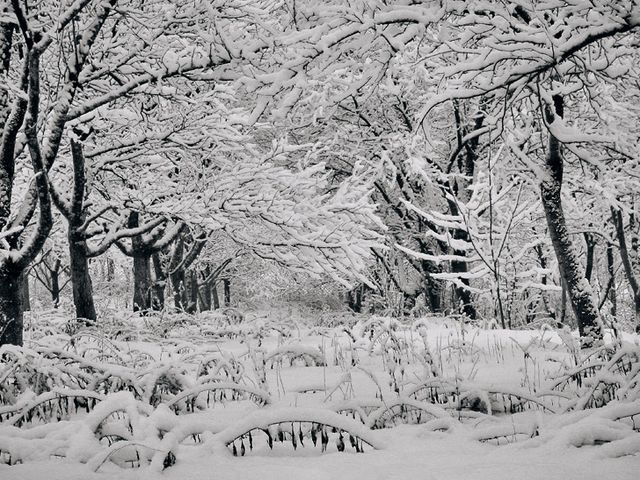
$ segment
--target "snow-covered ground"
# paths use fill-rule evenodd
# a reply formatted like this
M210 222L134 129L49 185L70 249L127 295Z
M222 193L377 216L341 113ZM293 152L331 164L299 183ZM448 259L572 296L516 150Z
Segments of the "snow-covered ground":
M640 350L637 336L626 335L612 353L590 356L575 350L575 339L567 332L556 333L546 328L523 331L486 330L449 319L396 320L381 318L340 319L328 326L273 317L252 318L233 326L220 316L206 315L196 318L186 318L166 331L152 328L153 319L131 319L93 333L61 334L66 326L43 320L33 329L26 350L9 349L1 371L3 382L0 433L0 460L14 465L0 465L0 479L246 479L319 478L370 479L636 479L640 470Z

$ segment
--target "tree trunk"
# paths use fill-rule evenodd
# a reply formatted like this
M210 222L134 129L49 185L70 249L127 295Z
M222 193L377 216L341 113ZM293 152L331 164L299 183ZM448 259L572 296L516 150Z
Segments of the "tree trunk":
M559 320L560 326L564 325L566 320L567 292L566 284L564 280L563 280L561 275L561 299L560 316Z
M214 281L211 285L211 290L213 306L214 310L216 310L220 308L220 302L217 287L217 282Z
M171 281L173 289L174 297L174 302L175 308L179 310L183 310L186 306L187 302L185 290L185 286L186 282L185 275L183 270L180 269L170 274Z
M158 311L163 309L165 304L165 294L164 292L166 284L166 276L161 264L160 253L154 253L152 257L155 279L153 284L153 288L151 304L151 309Z
M151 308L151 292L152 288L151 265L151 258L152 252L149 252L147 246L141 236L136 236L131 239L131 255L133 258L133 281L134 285L133 306L133 311L148 312ZM136 228L140 226L139 212L131 212L127 224L127 228Z
M610 309L611 316L615 319L617 316L617 300L615 280L614 250L614 247L612 243L608 243L606 251L607 263L607 270L608 272L610 285L608 294L611 305L611 311Z
M60 282L59 277L60 277L58 269L53 269L49 271L50 277L50 290L53 308L56 309L59 307L60 297Z
M586 245L586 258L585 277L590 283L592 274L594 262L594 258L595 250L597 243L592 233L586 233L584 234Z
M454 285L454 293L455 311L461 313L471 319L476 319L477 313L472 298L471 293L467 287L470 285L469 279L461 275L460 280L464 286ZM451 260L451 273L467 274L468 270L468 265L467 261ZM460 229L454 229L452 237L457 240L462 240L466 242L470 242L469 233ZM455 202L449 201L449 208L452 215L459 215L459 209ZM467 252L454 249L453 254L460 257L465 257Z
M476 319L477 313L472 298L471 293L467 288L459 286L455 286L454 289L457 305L455 306L456 310L471 319ZM452 273L468 273L468 267L467 262L461 261L451 261L451 269ZM469 281L466 277L460 279L465 286L469 286ZM454 250L454 255L466 255L466 252L463 252ZM454 231L453 238L457 237Z
M470 285L469 279L463 276L459 279L464 286L454 285L454 290L455 296L454 301L456 302L455 311L461 313L471 319L476 319L477 312L472 299L471 293L467 287ZM467 274L468 270L468 262L457 260L451 260L451 273ZM467 231L460 229L454 229L452 236L455 239L470 242L470 238ZM460 214L457 204L453 201L448 201L450 211L452 215L456 216ZM459 257L465 257L467 252L453 249L453 254Z
M68 223L68 236L70 267L70 273L76 318L89 320L93 322L97 320L93 296L92 282L89 270L86 239L85 234L81 230L86 218L86 212L84 208L85 190L86 185L85 162L81 144L72 140L71 144L74 176L74 180L71 205L67 215Z
M348 305L351 310L356 313L362 313L362 308L364 293L364 284L359 284L353 289L347 292L347 297Z
M192 314L197 311L198 299L198 293L199 291L198 286L197 275L195 271L191 270L188 274L188 296L189 296L187 312Z
M425 293L428 300L430 311L434 313L440 313L442 310L442 303L441 299L442 287L441 281L434 279L430 274L430 269L431 270L429 262L423 261L423 270L425 273Z
M561 194L563 167L563 161L560 141L549 132L549 138L546 159L546 174L540 185L541 197L552 243L558 262L561 275L565 282L569 299L576 318L583 346L589 347L602 340L603 333L600 324L597 306L592 297L592 291L589 283L585 277L585 273L573 245L567 228L562 205ZM545 114L548 123L553 123L555 116L563 117L563 101L561 96L554 95L554 110L547 108Z
M0 262L0 345L9 344L18 345L22 345L23 341L23 312L21 304L20 292L21 282L21 272L15 270L4 262Z
M640 326L640 285L636 276L632 260L629 254L629 250L627 246L626 237L624 230L624 223L621 210L612 211L612 213L615 225L617 240L618 239L620 255L627 280L631 288L634 302L635 321L636 326ZM632 249L633 245L633 239L632 242Z
M224 300L224 306L226 307L230 306L231 302L231 300L230 279L223 279Z
M465 204L470 198L470 194L467 188L470 180L474 177L476 160L478 159L478 154L480 135L464 143L462 137L468 133L462 124L462 113L456 100L454 102L454 114L456 122L456 130L458 137L458 144L461 148L464 144L464 154L460 153L457 157L458 169L465 178L458 178L455 187L456 193ZM459 277L464 286L455 286L454 289L457 302L461 313L471 319L477 319L477 312L473 302L471 292L466 287L470 285L469 279L463 276ZM481 99L481 106L475 115L472 132L482 128L485 118L482 106L485 102ZM468 261L451 261L451 272L463 274L468 273ZM453 239L470 242L469 232L462 229L453 229ZM448 200L449 207L452 215L460 215L459 208L455 201ZM453 254L460 257L465 257L467 252L453 249Z
M114 280L115 276L115 266L114 262L111 258L107 257L106 260L106 278L107 282L111 282Z
M72 233L75 229L70 223L69 228L69 238L70 272L73 296L76 318L89 320L95 322L97 318L94 301L93 294L92 282L89 269L88 259L85 254L84 240L77 240Z
M20 291L21 303L23 312L31 310L30 299L29 276L26 271L21 274L21 284Z
M540 294L545 310L550 318L556 320L556 315L555 306L553 309L550 307L548 299L545 290L541 290ZM538 257L539 263L542 269L546 270L548 265L547 259L545 255L541 245L537 244L534 249ZM548 284L547 274L543 274L540 282L544 285Z
M211 309L212 291L210 282L203 282L199 287L199 293L198 297L199 299L200 311L207 311ZM211 272L209 267L206 267L203 276L203 280L207 278Z
M184 240L181 235L177 239L173 247L169 267L169 274L172 286L174 299L174 305L177 310L182 310L186 309L187 303L187 295L185 290L186 284L185 271L181 266L184 253Z
M150 261L150 256L148 255L137 254L137 255L133 257L133 272L134 286L133 309L135 311L148 312L151 308L151 293L152 285Z

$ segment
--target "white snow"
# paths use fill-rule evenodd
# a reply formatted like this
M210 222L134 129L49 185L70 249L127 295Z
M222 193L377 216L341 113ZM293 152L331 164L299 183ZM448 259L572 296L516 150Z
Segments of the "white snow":
M640 468L640 398L622 396L602 408L563 412L576 404L576 392L590 392L599 380L624 381L620 373L601 373L587 378L579 390L573 383L560 390L559 375L575 373L570 333L564 340L547 328L529 331L487 330L448 319L426 318L411 322L382 317L363 319L352 327L309 328L299 325L291 330L297 341L282 343L282 328L264 337L268 323L261 317L260 339L251 337L252 320L243 321L243 338L215 339L215 346L193 332L228 328L212 316L203 316L169 342L154 344L151 338L109 342L108 348L115 350L110 362L128 361L123 352L148 352L145 368L134 377L140 389L153 388L160 373L182 379L183 387L178 393L164 393L157 408L148 404L149 392L108 392L91 412L72 415L70 419L17 427L0 422L0 461L23 462L12 466L0 464L1 480L24 479L167 479L214 478L233 479L329 478L522 479L635 479ZM201 401L195 413L170 411L171 404L209 389L237 389L270 401L263 408L251 402L229 400L207 406ZM213 359L240 362L239 379L198 384L201 362ZM85 352L86 358L66 354L65 361L101 371L116 371L131 377L128 366L90 360L97 352L81 345L93 341L92 335L76 335L76 350ZM274 355L312 354L325 365L307 366L299 362L276 362L273 368L259 369L266 351ZM629 335L619 353L607 362L588 362L613 370L618 359L631 357L637 349ZM309 441L312 425L326 425L327 450ZM338 452L340 442L349 443L349 435L370 445L361 454L350 448ZM428 403L427 397L410 395L438 387L441 404ZM527 407L520 413L504 413L506 400ZM370 430L377 420L397 415L381 429ZM38 352L55 352L43 336ZM282 431L285 441L275 441L269 449L265 429L275 440ZM22 405L31 405L37 395L22 395ZM293 445L291 433L304 436L304 444ZM432 367L424 369L425 348L430 352ZM620 390L618 395L638 395L635 389ZM55 390L38 398L56 398ZM56 363L45 363L53 375ZM253 446L250 450L247 435L251 430ZM403 412L411 410L413 415L402 419ZM28 352L37 359L36 349Z

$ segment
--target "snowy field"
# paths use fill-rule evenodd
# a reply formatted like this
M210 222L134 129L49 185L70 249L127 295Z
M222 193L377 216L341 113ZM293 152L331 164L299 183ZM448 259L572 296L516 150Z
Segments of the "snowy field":
M243 320L212 313L196 317L112 319L99 330L83 330L56 317L32 318L25 349L4 346L0 391L0 479L265 479L299 478L304 479L637 479L640 468L640 349L637 336L608 337L608 349L586 354L577 350L575 337L568 332L557 333L546 327L525 331L490 330L451 319L431 318L401 321L379 317L328 316L314 320L285 318L281 315L249 315Z

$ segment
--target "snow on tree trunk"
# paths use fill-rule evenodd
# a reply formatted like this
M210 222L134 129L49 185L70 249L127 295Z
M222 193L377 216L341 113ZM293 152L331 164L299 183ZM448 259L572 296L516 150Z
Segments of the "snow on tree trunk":
M609 280L610 284L608 294L608 298L611 304L610 310L611 316L615 319L617 315L617 300L615 280L614 248L613 243L608 243L606 251L607 263L607 271L609 276Z
M160 255L157 251L152 257L155 279L153 285L153 297L151 300L151 306L153 310L163 310L165 303L165 296L164 291L166 283L166 275L162 267Z
M558 261L560 273L565 282L566 288L578 325L579 332L584 347L591 347L602 338L602 332L597 305L593 299L591 287L585 276L585 272L577 253L572 243L566 224L561 198L563 163L561 144L559 140L550 133L546 158L546 174L540 185L541 198L553 247ZM547 107L546 114L548 123L552 123L556 115L562 117L564 108L562 96L554 95L554 111Z

